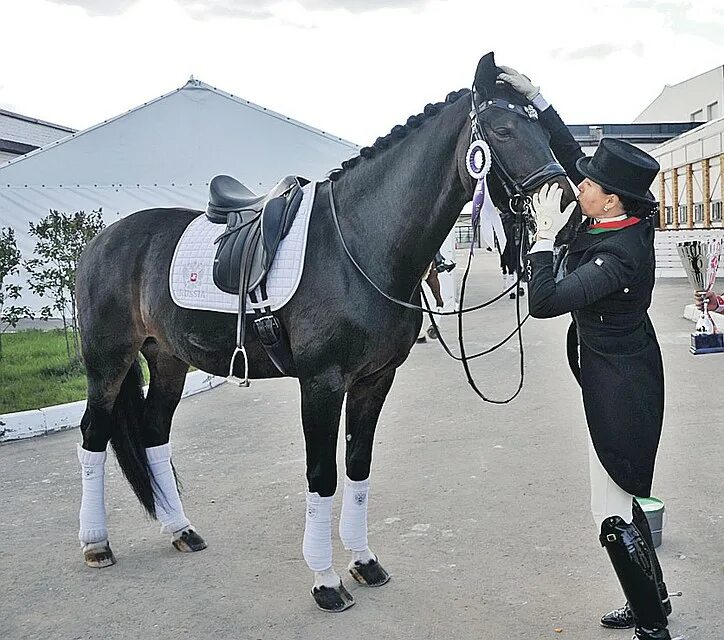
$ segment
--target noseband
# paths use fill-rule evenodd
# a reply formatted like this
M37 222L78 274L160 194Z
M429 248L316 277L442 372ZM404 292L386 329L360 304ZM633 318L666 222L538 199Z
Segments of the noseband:
M522 106L511 103L499 98L486 100L479 104L477 98L477 93L474 88L471 92L472 100L472 109L470 113L471 123L471 143L477 140L481 140L485 142L490 151L492 164L491 168L503 186L509 199L510 210L516 213L524 213L530 201L529 193L546 182L554 178L565 175L565 171L559 163L552 161L536 169L521 180L515 180L500 158L485 132L478 116L490 109L499 109L516 115L530 121L538 121L538 115L536 109L531 105Z

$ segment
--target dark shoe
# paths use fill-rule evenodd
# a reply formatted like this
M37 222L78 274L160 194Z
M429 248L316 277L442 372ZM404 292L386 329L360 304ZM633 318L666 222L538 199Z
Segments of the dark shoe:
M443 257L441 253L438 251L434 258L434 265L437 272L441 273L453 270L456 266L456 263Z
M657 583L654 554L637 527L633 523L627 524L620 516L613 516L605 519L601 526L600 542L608 554L628 602L635 625L635 640L670 640L670 635L666 629L668 621Z
M603 627L615 629L626 629L633 628L635 625L634 617L627 603L623 607L614 610L603 615L600 620L600 623Z
M627 602L623 607L614 610L602 616L599 623L606 628L621 629L633 628L635 625L634 617ZM667 594L666 600L662 601L665 613L668 617L672 612L672 606ZM661 584L659 588L661 591Z
M632 640L671 640L670 634L666 628L647 629L642 627L636 627L634 637L633 635Z

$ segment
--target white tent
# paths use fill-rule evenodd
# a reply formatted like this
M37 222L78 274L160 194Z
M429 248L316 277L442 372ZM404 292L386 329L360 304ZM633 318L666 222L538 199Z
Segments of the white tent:
M134 211L152 207L177 206L204 209L207 198L208 181L216 174L225 173L235 176L257 193L265 192L283 175L296 174L312 179L323 178L327 172L358 152L357 145L192 79L183 87L111 119L0 165L0 226L12 227L24 258L31 258L35 240L28 234L28 222L36 222L53 209L69 212L102 208L106 225ZM24 287L23 302L36 309L41 303Z

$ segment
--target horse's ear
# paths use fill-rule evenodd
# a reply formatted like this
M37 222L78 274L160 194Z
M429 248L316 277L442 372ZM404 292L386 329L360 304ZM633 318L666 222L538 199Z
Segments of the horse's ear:
M478 64L475 76L474 84L475 88L482 97L492 95L498 75L500 71L495 63L493 52L490 52L481 58Z

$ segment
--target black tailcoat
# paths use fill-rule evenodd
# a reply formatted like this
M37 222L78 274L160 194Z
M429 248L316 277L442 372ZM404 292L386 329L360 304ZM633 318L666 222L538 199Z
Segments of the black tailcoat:
M588 224L583 225L569 247L565 263L565 277L556 283L553 270L553 254L549 251L529 253L527 259L529 282L529 309L534 317L552 317L571 312L574 321L568 333L573 352L578 347L580 358L580 382L587 421L594 447L604 467L616 484L629 493L643 498L650 495L656 453L661 432L664 404L663 364L655 332L648 315L654 281L654 228L651 221L645 220L628 227L595 235L588 233Z

